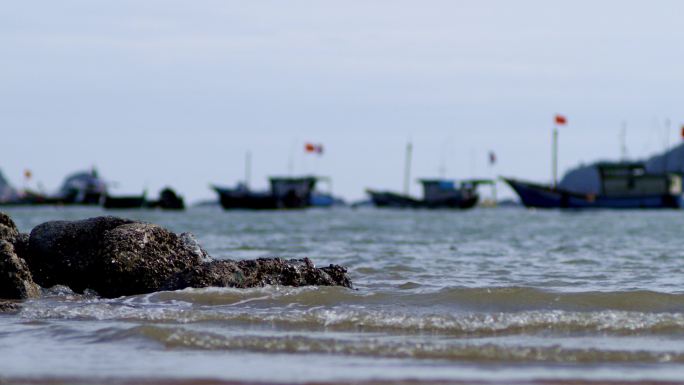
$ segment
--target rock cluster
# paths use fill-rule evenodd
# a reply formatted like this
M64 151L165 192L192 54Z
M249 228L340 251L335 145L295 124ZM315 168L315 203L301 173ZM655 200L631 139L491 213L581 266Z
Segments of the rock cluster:
M191 287L195 288L213 286L243 288L270 285L304 286L309 285L333 285L351 287L351 282L344 267L333 265L317 269L308 258L288 261L278 258L263 258L248 261L212 260L191 234L185 233L179 235L157 225L113 217L100 217L77 221L52 221L36 226L29 235L19 233L13 221L6 215L0 212L0 299L24 299L39 296L41 287L64 285L79 293L89 288L104 297L115 297Z

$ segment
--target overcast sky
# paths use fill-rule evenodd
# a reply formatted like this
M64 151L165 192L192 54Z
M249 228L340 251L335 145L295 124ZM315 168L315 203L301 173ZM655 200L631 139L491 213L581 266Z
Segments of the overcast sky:
M620 126L626 121L628 154L639 158L680 142L679 128L684 119L684 37L682 1L453 1L271 1L23 0L4 3L0 12L0 170L16 185L21 186L23 170L29 168L48 190L56 190L65 174L95 165L106 179L119 183L114 193L135 193L147 188L152 196L167 183L191 200L214 197L208 183L234 184L243 178L245 153L251 150L253 161L252 186L266 186L266 176L287 174L292 158L295 174L314 172L332 177L335 192L349 199L362 198L366 187L401 190L405 142L414 143L413 177L437 176L442 163L449 178L506 175L543 182L550 179L550 141L554 113L566 114L569 124L560 130L560 170L594 160L620 157ZM323 157L303 154L306 141L324 144ZM499 161L493 168L487 167L487 152L495 151Z

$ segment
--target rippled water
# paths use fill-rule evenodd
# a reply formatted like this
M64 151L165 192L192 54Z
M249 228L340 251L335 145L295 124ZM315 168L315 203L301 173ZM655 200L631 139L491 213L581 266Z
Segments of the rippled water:
M52 379L116 381L134 379L179 380L196 379L273 382L424 381L493 382L637 380L646 381L684 379L684 251L683 245L684 211L565 212L516 209L477 209L470 211L315 210L290 212L229 212L204 208L181 213L149 212L115 212L120 215L159 223L175 231L192 231L213 257L242 259L264 256L309 257L320 265L336 263L348 266L356 289L324 288L196 289L111 299L75 294L62 287L47 290L43 298L27 302L19 314L0 315L0 378L30 381ZM49 219L77 219L104 214L98 209L9 209L23 232Z

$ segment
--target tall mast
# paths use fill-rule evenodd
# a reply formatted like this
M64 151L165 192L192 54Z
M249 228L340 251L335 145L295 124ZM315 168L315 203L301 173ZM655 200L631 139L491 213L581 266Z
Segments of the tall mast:
M247 151L245 155L245 185L248 189L249 188L251 179L251 151Z
M665 126L666 130L665 137L665 143L664 164L664 172L666 173L668 172L669 164L669 154L670 140L669 142L670 128L671 122L669 118L668 117L665 121Z
M627 132L627 123L623 120L620 135L620 146L621 160L626 162L627 156L626 136Z
M412 143L408 142L407 144L405 158L405 162L404 185L404 194L407 195L409 194L409 189L411 166L412 147Z
M556 124L553 129L552 148L552 173L553 187L556 188L557 186L557 180L558 158L558 124Z

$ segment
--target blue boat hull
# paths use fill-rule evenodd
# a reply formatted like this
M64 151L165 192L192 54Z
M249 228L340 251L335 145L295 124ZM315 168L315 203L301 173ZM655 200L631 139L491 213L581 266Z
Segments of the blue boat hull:
M681 196L668 194L664 195L631 196L619 197L608 197L600 195L584 195L552 188L548 186L541 185L509 179L504 179L516 192L519 196L522 202L526 207L547 208L559 208L582 209L598 208L615 209L673 209L681 207Z

